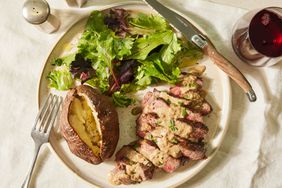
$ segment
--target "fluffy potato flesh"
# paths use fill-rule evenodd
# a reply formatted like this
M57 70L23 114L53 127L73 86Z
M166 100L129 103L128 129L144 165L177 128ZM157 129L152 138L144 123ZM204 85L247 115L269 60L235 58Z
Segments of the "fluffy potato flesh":
M83 96L76 96L72 102L70 106L69 117L69 122L70 124L79 136L84 143L92 150L95 156L99 156L100 155L101 135L97 123L95 119L95 113L90 107L88 104L87 99Z

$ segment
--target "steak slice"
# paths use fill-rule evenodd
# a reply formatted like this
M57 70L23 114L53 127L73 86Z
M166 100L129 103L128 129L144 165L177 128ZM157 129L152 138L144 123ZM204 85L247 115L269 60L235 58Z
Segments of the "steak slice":
M174 135L175 134L173 134L163 127L156 127L154 130L150 131L149 130L143 138L154 142L162 152L164 152L171 156L175 158L178 158L182 156L182 154L179 146L173 144L178 142Z
M148 114L142 114L138 119L137 121L136 132L139 137L144 138L147 133L152 131L159 127L165 130L171 134L172 135L176 135L183 138L187 139L190 137L189 136L193 130L192 126L187 123L183 121L177 120L175 121L171 119L168 118L164 119L166 118L160 119L162 118L154 119L153 118L148 116Z
M162 120L185 118L190 121L203 123L203 117L200 113L194 112L190 110L187 108L177 105L168 105L165 100L159 98L155 98L157 99L151 101L150 103L145 106L142 113L145 114L152 113L157 114L157 115L161 121Z
M192 90L193 88L193 90L197 89L201 89L203 85L203 81L201 77L196 76L198 75L191 74L187 74L189 75L184 76L180 83L177 85L181 84L179 85L183 86Z
M151 162L149 161L142 155L137 152L129 146L124 146L117 152L116 157L116 159L117 165L114 170L111 171L110 176L110 180L112 183L117 185L122 184L132 184L139 183L146 180L151 179L152 179L153 175L154 169L155 168Z
M209 130L207 126L201 123L197 122L198 123L193 123L192 127L192 131L189 136L190 139L188 140L201 141L203 140L206 139Z
M137 135L143 138L146 134L149 131L153 130L157 125L158 118L159 118L157 114L151 113L147 113L149 114L142 114L137 118L136 123L136 131Z
M163 131L170 133L170 135L176 135L182 138L187 139L198 140L202 140L206 138L208 132L208 128L203 124L199 122L193 122L186 119L183 119L173 120L169 118L159 118L158 115L154 114L155 113L151 113L149 114L141 114L138 118L136 122L136 133L139 137L144 138L147 133L153 131L157 128L162 127Z
M195 143L188 141L184 142L179 143L181 151L183 155L187 157L191 160L199 160L204 159L206 158L205 151L206 153L206 149L204 147L204 143Z
M147 93L146 93L141 103L141 106L143 109L155 99L153 92L149 92Z
M192 111L201 113L202 115L206 115L210 113L212 110L211 105L205 100L203 96L200 96L200 95L193 98L192 96L191 100L190 100L171 95L167 92L163 91L159 91L155 89L154 90L153 94L155 98L160 98L164 100L169 104L175 104L173 105L183 106L193 110Z
M188 157L192 160L198 160L197 156L201 156L200 157L205 155L205 149L202 147L204 146L201 142L197 142L202 140L204 136L206 136L207 132L203 133L205 129L202 129L196 130L193 136L198 136L198 138L195 138L196 143L178 137L173 134L162 127L155 127L157 128L152 131L148 132L147 133L144 138L152 141L157 145L160 150L175 158L178 158L182 156L182 155ZM201 126L203 125L198 125Z
M138 183L138 182L131 180L130 176L126 173L125 169L122 169L118 167L115 167L109 174L109 179L110 183L114 184L115 185L126 184L124 185L134 184Z
M210 104L205 100L199 107L200 108L196 108L197 112L198 111L203 115L207 115L212 112L212 108Z
M173 86L175 87L171 87L169 91L169 94L174 96L176 97L183 98L187 100L200 102L203 101L206 95L205 91L201 90L191 90L190 88L179 86Z
M161 98L167 102L169 104L173 104L181 106L189 106L191 103L192 102L183 98L179 98L171 95L167 92L165 91L159 91L156 89L154 89L153 94L155 98Z
M180 166L181 162L181 160L180 159L176 159L170 156L166 153L162 151L160 151L151 141L140 139L142 140L139 140L134 143L133 144L134 149L145 157L155 165L155 166L160 168L164 170L165 171L170 173L174 171Z

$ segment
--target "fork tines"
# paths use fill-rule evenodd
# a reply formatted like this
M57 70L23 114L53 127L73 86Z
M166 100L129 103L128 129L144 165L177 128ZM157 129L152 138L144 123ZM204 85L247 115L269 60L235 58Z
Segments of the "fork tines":
M44 133L49 134L50 130L54 123L61 105L63 98L56 95L50 93L47 98L40 110L36 118L34 127L33 128L34 131L38 131Z

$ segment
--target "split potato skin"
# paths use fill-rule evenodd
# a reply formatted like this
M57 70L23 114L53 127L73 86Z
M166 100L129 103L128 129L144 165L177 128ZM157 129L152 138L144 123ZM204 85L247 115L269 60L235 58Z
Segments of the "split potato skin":
M112 156L116 148L118 142L119 136L119 127L118 114L109 97L103 95L97 90L89 86L81 85L77 87L72 89L68 92L63 104L63 106L60 118L60 128L62 136L65 138L72 153L90 163L94 164L98 164L102 162L106 159ZM87 102L88 100L89 107L93 110L94 118L100 134L99 140L99 155L95 154L89 145L80 138L82 138L75 129L71 122L72 110L72 106L75 100L80 98L84 98Z

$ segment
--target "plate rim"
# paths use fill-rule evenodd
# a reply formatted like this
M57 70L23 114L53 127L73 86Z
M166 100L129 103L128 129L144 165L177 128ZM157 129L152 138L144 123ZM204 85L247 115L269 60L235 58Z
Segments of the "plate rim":
M87 7L86 14L77 21L73 23L70 27L59 36L58 39L52 47L48 54L48 55L41 67L40 75L40 79L38 80L37 89L37 108L40 109L40 100L41 90L40 90L43 77L43 73L46 68L48 60L49 60L51 55L54 51L61 39L78 23L82 20L86 18L93 10L98 10L100 11L121 6L139 5L148 6L147 4L141 1L131 1L127 2L122 2L114 3L97 7L93 6ZM222 143L226 135L226 133L229 127L230 115L232 107L232 94L230 78L226 74L224 77L227 84L224 89L229 97L224 97L223 103L226 106L228 106L226 114L227 114L224 123L226 127L221 134L223 136L219 140L216 148L214 149L212 153L206 160L202 161L203 164L199 167L188 177L183 179L172 185L167 187L175 187L180 185L186 182L197 174L204 169L209 162L213 159L222 145ZM80 175L63 160L55 150L50 142L48 141L47 146L55 155L64 165L66 167L78 177L92 187L99 187L99 185L93 183L88 180ZM201 32L206 33L200 26L190 19L184 14L170 7L167 7L178 14L184 18L192 22Z

